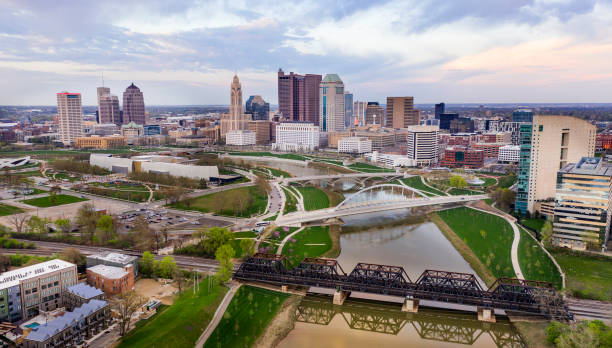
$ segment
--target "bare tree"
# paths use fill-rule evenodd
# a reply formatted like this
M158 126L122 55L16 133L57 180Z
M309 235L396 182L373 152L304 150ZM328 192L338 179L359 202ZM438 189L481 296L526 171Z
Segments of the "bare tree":
M28 215L26 214L13 214L15 215L11 215L10 220L11 223L15 229L16 233L23 233L24 229L25 226L28 219Z
M146 303L146 299L139 295L135 291L131 290L123 293L111 299L111 305L113 309L118 315L119 323L120 335L123 336L129 331L131 318L135 312L139 309Z

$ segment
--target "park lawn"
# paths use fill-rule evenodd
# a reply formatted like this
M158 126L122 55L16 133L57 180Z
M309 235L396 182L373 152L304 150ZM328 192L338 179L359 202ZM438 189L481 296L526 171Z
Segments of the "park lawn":
M292 177L292 175L285 171L280 170L275 168L268 167L264 167L267 169L276 177L287 178Z
M24 212L22 209L11 205L4 204L0 204L0 216L4 216L16 214Z
M285 193L286 199L283 214L285 214L297 211L297 201L295 197L291 194L289 189L283 187L283 189Z
M330 207L330 201L328 195L322 190L318 188L310 186L305 187L296 187L298 191L302 194L304 203L304 209L307 211L322 209Z
M425 185L422 181L421 177L419 176L413 176L413 177L401 179L405 184L409 186L417 189L421 191L427 195L428 196L446 196L446 194L445 193L434 188L431 188Z
M257 287L243 285L238 290L232 299L227 309L218 325L204 344L204 348L251 347L259 337L270 322L276 315L283 303L291 295ZM176 347L186 347L189 345L176 345Z
M555 258L566 275L566 287L575 297L589 299L605 301L612 301L612 258L601 256L595 256L584 253L574 252L568 250L556 249L550 252Z
M522 224L536 231L541 231L542 228L546 222L546 219L526 218L520 219Z
M478 178L484 181L483 187L489 187L497 184L497 180L495 178L485 177L480 177Z
M296 227L277 227L264 241L261 245L259 252L270 253L276 253L278 247L285 238L290 234L294 232L299 228Z
M332 241L329 232L329 226L313 226L306 228L292 237L296 242L289 241L286 243L282 251L283 255L287 256L287 260L290 266L296 267L305 257L321 257L331 250L332 246ZM315 244L313 245L306 245L308 244Z
M482 192L472 191L474 190L455 188L453 188L449 190L448 193L452 195L476 195L483 194Z
M562 277L554 263L537 242L523 229L519 227L521 237L518 250L519 264L524 277L529 280L533 280L546 281L550 282L558 289L562 289Z
M186 289L174 303L174 304L145 324L129 333L122 340L118 347L193 347L198 339L209 323L228 289L220 285L212 278L206 278L200 284L200 290L194 295L192 289Z
M512 228L507 221L500 217L465 207L457 208L439 211L438 214L443 220L455 233L458 237L464 241L483 264L488 268L495 277L507 277L516 278L511 261L511 248L514 235Z
M235 156L241 156L264 157L274 157L286 159L290 159L302 161L308 160L309 159L305 157L300 155L294 154L275 154L268 152L231 152L228 154Z
M239 232L235 232L232 234L234 237L235 238L253 238L257 237L257 233L256 233L252 231L243 231Z
M394 170L384 168L369 164L365 163L361 163L360 162L356 163L353 163L347 166L348 168L356 170L362 172L370 173L381 172L394 172Z
M121 184L101 183L92 183L92 185L98 186L102 186L108 188L112 188L118 190L134 191L138 191L149 192L149 190L143 185L138 183L133 185L125 184Z
M42 175L40 171L36 170L37 171L30 171L24 172L14 173L11 175L25 176L29 177L31 176L35 176L42 177Z
M498 186L501 188L508 188L510 187L516 182L517 178L515 175L506 175L508 176L504 176L498 179Z
M69 195L61 194L57 194L54 201L51 200L51 196L45 196L37 198L26 200L20 201L23 203L34 206L42 208L68 204L85 201L89 199Z
M188 199L188 202L182 201L170 204L168 206L176 209L185 210L190 210L204 212L213 212L223 216L249 217L253 215L263 213L267 205L267 195L261 195L256 186L248 186L214 193ZM235 194L244 197L251 197L252 201L245 208L242 212L238 211L234 212L234 207L227 204L228 197Z

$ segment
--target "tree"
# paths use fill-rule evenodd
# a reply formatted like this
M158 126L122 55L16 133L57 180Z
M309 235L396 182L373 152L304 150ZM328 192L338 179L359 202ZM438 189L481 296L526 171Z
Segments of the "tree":
M155 269L156 265L156 261L154 257L154 255L147 251L145 252L144 252L140 261L139 262L139 273L144 277L152 277L154 274Z
M198 188L201 189L206 189L208 187L207 184L206 180L203 178L202 178L199 183L199 184Z
M252 256L254 253L254 247L255 243L253 239L242 239L239 244L242 251L242 257L245 258Z
M115 237L115 232L113 218L108 215L102 215L98 220L96 224L96 229L97 227L100 242L104 244Z
M86 203L81 206L78 210L75 220L76 224L80 227L81 231L81 237L87 236L89 241L93 241L97 225L98 218L98 214L95 210L92 204Z
M69 219L65 218L59 218L55 220L55 224L61 233L67 233L70 231L71 223Z
M542 227L540 231L541 240L543 244L546 248L548 248L552 247L552 233L553 235L552 229L552 225L550 221L546 221Z
M182 293L183 283L184 285L185 280L185 276L182 270L177 267L176 266L173 277L177 284L179 290L179 294Z
M185 188L181 186L171 186L166 188L162 191L162 192L165 197L166 201L166 203L170 202L171 203L175 203L181 200L181 199L184 195L186 192Z
M65 261L73 263L77 265L84 265L86 259L84 255L77 249L72 247L69 247L62 250L59 256L59 258Z
M514 203L516 196L515 192L506 188L499 188L491 193L491 197L496 203L501 210L506 211L509 209L510 205Z
M143 216L138 216L134 222L134 226L132 230L135 236L137 243L137 247L142 250L151 250L155 249L156 243L156 235L155 231L151 229L145 217Z
M200 236L200 244L206 254L211 255L215 255L218 248L234 239L233 233L229 229L225 228L217 227L213 227L208 229L200 229L196 230L196 236Z
M146 303L146 299L137 294L135 291L127 291L111 299L111 305L116 312L118 316L119 323L120 335L123 336L129 331L131 318L135 312L139 309Z
M61 193L61 188L59 185L55 185L53 186L52 186L49 192L49 200L51 203L55 203L57 199L57 193L58 195L60 191Z
M8 271L12 264L11 259L11 257L7 255L4 255L0 254L0 272L4 272Z
M172 279L177 269L177 266L175 261L173 257L171 256L165 256L158 265L157 270L157 276L166 279Z
M271 187L269 183L266 179L262 174L257 174L257 177L255 181L255 184L260 195L266 195L271 191Z
M25 227L29 217L27 214L15 214L10 216L10 221L14 228L17 233L23 233L24 231L24 227Z
M458 175L452 175L449 180L450 186L457 188L463 188L467 186L467 182L466 181L462 176Z
M229 244L225 244L220 247L216 250L215 256L216 260L220 262L220 266L216 274L216 278L219 283L225 283L231 278L233 270L233 262L230 260L234 257L235 253L234 249Z
M51 221L47 218L41 218L35 215L32 215L27 222L27 229L28 233L43 234L47 232L47 228L46 225Z

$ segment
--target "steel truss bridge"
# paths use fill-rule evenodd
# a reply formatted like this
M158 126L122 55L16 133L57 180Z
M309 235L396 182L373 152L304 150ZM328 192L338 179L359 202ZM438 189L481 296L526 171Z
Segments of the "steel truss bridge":
M558 320L569 320L573 319L562 297L554 288L551 283L510 278L498 278L487 290L483 289L473 274L431 270L425 270L415 282L411 281L403 267L363 263L358 263L348 275L334 259L314 258L307 258L294 268L288 268L285 256L281 255L257 253L242 263L234 275L234 279L242 281L262 282L276 285L309 286L333 289L348 293L353 291L415 299L443 302L475 306L482 308L497 309L536 315Z
M444 310L437 310L427 309L418 313L411 313L401 312L396 306L384 305L370 306L368 302L356 301L347 301L341 306L332 306L327 296L308 295L302 300L297 309L296 318L298 322L320 325L329 325L336 315L340 315L350 329L368 331L385 334L396 335L407 325L411 325L415 331L422 339L471 345L478 341L483 335L489 335L497 347L524 347L521 337L513 328L509 322L500 322L492 324L476 320L463 314Z

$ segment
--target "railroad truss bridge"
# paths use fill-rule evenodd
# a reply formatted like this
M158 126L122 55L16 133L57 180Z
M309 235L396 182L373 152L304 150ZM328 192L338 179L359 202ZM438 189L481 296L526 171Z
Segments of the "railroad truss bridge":
M545 282L508 278L498 278L487 290L483 289L473 274L431 270L425 270L415 282L411 280L402 267L363 263L358 263L348 275L334 259L316 258L307 258L294 268L289 268L285 256L281 255L257 253L243 262L234 274L234 279L247 282L260 282L282 286L311 286L332 289L336 291L334 295L334 304L342 304L352 291L401 297L405 298L402 310L408 312L417 312L419 300L425 300L477 306L479 321L495 321L494 309L540 316L562 321L574 319L562 297L549 282Z

